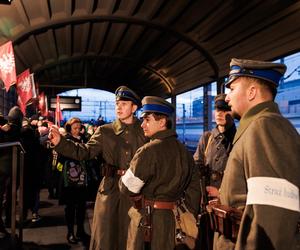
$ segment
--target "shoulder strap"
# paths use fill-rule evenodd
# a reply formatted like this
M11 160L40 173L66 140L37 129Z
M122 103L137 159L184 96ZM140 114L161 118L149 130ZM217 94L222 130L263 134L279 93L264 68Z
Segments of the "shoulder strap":
M204 156L206 157L207 155L208 150L210 143L211 145L212 138L213 136L211 132L210 134L205 148Z

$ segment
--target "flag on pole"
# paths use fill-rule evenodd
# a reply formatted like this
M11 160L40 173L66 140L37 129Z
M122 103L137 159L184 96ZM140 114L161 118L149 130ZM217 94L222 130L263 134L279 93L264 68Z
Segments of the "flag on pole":
M17 79L16 86L17 93L20 98L20 102L24 105L27 105L29 101L33 99L35 96L35 90L34 83L32 83L32 78L31 78L29 69L27 69L19 75L18 75Z
M30 77L32 88L32 98L36 99L37 97L38 99L38 92L37 87L34 80L34 73L32 73L31 72Z
M10 87L10 86L16 83L16 75L15 60L12 43L11 40L0 47L0 78L3 82L7 93Z
M16 90L18 95L18 99L17 102L21 110L24 115L26 114L26 105L27 101L29 101L31 97L31 93L30 74L29 69L28 69L23 72L17 77L16 86Z
M55 126L56 124L59 128L60 126L60 122L62 119L62 114L60 106L60 99L58 95L57 95L56 99L56 103L55 116Z
M20 108L20 109L25 116L26 114L26 104L23 103L20 97L21 96L18 96L17 103Z
M31 87L31 98L27 101L26 105L31 105L33 103L38 102L38 94L37 85L34 80L34 75L32 72L29 76Z
M41 92L39 95L39 104L38 106L42 116L47 116L48 114L48 108L47 97L44 92Z

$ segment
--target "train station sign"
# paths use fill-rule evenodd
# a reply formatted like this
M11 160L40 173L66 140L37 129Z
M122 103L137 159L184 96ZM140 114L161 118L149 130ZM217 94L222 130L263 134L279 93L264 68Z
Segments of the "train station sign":
M77 96L60 96L60 109L63 111L81 111L81 104L82 100L81 97ZM50 110L55 110L56 108L56 97L50 97L49 100L49 106L48 106Z

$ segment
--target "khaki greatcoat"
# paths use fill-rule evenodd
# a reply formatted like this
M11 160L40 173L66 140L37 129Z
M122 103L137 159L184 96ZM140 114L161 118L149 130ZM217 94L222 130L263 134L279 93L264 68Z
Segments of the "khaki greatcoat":
M175 201L184 196L184 190L185 192L186 203L192 213L197 213L200 194L199 177L199 173L194 164L192 156L188 151L185 146L176 139L176 133L171 130L166 130L157 133L151 137L151 141L139 149L136 153L130 164L130 168L135 176L142 180L145 184L140 192L146 199L158 201ZM172 250L175 245L175 219L172 210L154 209L152 213L152 231L151 250ZM140 250L144 248L143 241L143 236L138 222L139 212L143 215L143 210L138 212L131 208L131 221L128 244L128 249L133 250ZM126 189L122 191L126 192Z
M96 155L101 155L105 162L122 169L127 169L132 158L137 149L147 141L140 126L141 124L139 120L135 119L134 123L130 125L126 125L117 120L110 124L104 125L98 128L95 133L91 138L87 144L75 144L64 139L56 146L55 150L60 153L68 157L79 160L93 159ZM104 177L99 187L96 199L91 236L90 249L97 250L121 250L126 249L127 233L129 222L128 210L131 204L127 196L120 193L118 183L120 177L116 175L113 177Z
M297 223L300 218L300 213L295 211L269 205L246 205L247 193L247 179L253 177L266 177L283 178L300 188L300 140L299 135L291 123L280 114L277 104L273 102L265 102L259 104L248 111L242 118L234 140L234 145L229 157L221 186L221 192L220 196L222 204L243 209L243 214L236 244L221 236L215 237L215 242L214 249L241 249L245 250L252 249L274 249L278 250L293 249L299 249L299 243L300 235L297 231Z

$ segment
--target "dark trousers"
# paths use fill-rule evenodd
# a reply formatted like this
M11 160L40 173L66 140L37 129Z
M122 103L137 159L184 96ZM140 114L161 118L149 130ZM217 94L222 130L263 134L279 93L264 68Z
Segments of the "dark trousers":
M211 229L210 224L209 215L207 214L205 214L201 219L200 221L199 230L198 240L196 241L196 245L195 249L212 250L213 248L214 231Z
M85 201L79 201L76 203L70 203L66 204L65 209L65 217L69 234L74 232L75 219L76 217L77 230L77 234L80 234L84 232L84 221L85 217L86 207Z

